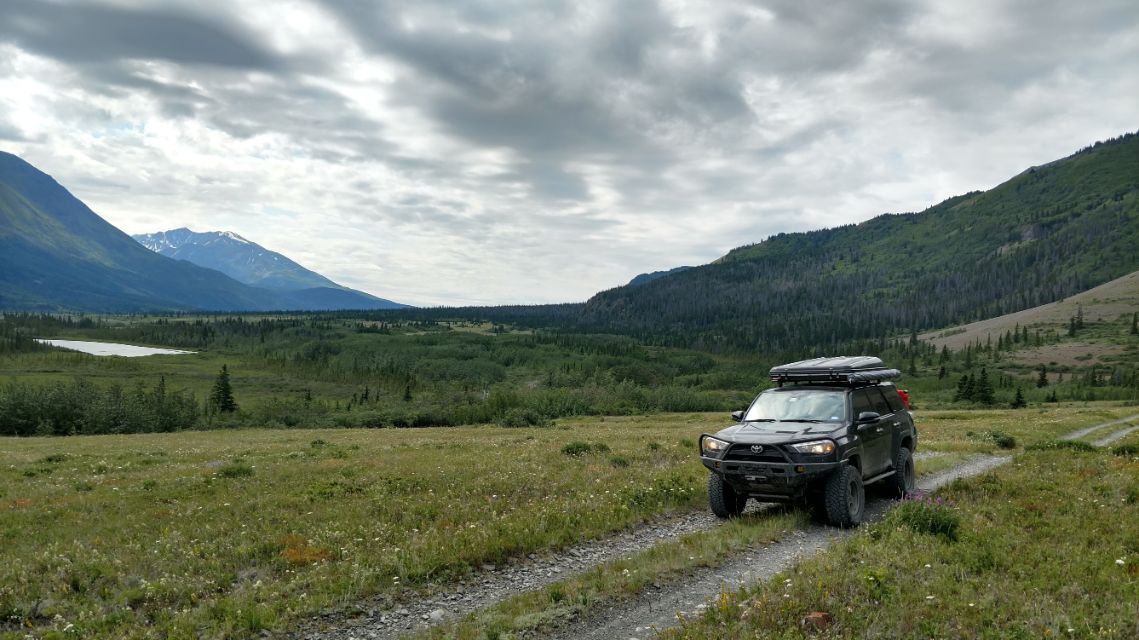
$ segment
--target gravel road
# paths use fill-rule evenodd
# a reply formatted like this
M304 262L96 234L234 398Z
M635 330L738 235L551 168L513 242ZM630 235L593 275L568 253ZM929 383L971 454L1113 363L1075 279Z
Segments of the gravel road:
M1075 431L1064 436L1060 439L1067 440L1077 440L1102 429L1120 424L1127 423L1139 419L1139 414L1113 421L1099 424Z
M1131 433L1139 429L1139 425L1134 425L1115 432L1105 437L1098 439L1092 443L1096 446L1106 446L1122 439Z

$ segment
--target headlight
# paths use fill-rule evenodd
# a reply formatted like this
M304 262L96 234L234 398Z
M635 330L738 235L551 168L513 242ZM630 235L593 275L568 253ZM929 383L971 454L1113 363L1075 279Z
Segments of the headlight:
M718 457L724 453L729 447L731 443L709 436L703 436L700 442L702 455L712 457Z
M819 440L814 441L789 445L791 448L800 453L811 455L827 455L835 452L835 443L831 440Z

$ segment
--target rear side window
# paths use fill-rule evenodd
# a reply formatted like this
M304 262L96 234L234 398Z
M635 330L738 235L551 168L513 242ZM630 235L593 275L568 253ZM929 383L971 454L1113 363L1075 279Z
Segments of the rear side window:
M872 410L884 416L894 413L894 411L887 402L880 391L880 387L867 387L866 391L874 408Z
M895 388L891 387L879 387L885 397L887 402L889 405L893 414L901 411L904 409L904 405L900 397Z

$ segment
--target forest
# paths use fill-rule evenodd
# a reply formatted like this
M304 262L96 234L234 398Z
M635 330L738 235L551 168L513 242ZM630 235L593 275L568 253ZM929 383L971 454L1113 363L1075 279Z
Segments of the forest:
M374 320L371 314L314 313L287 315L145 316L71 316L40 314L0 315L0 435L64 435L245 427L424 427L495 423L505 426L543 426L569 416L647 414L661 412L724 412L745 407L758 391L770 385L767 369L788 359L768 353L709 351L661 346L630 336L579 331L553 326L506 324L477 316ZM909 388L918 407L1002 406L1109 399L1139 400L1139 375L1133 355L1139 344L1130 318L1081 325L1078 333L1027 328L955 351L936 348L913 333L844 341L834 353L877 354L906 373L900 385ZM1109 364L1093 361L1077 366L1028 366L1014 362L1017 351L1078 340L1114 341L1127 350ZM53 349L37 342L32 337L59 337L173 347L193 351L191 355L109 358ZM795 359L827 353L804 350Z

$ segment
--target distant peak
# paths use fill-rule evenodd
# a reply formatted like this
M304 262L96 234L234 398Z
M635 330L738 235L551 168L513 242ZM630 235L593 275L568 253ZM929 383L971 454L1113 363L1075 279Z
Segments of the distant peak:
M233 240L244 243L251 244L251 242L237 234L229 231L225 231L223 232L216 232L221 236Z

